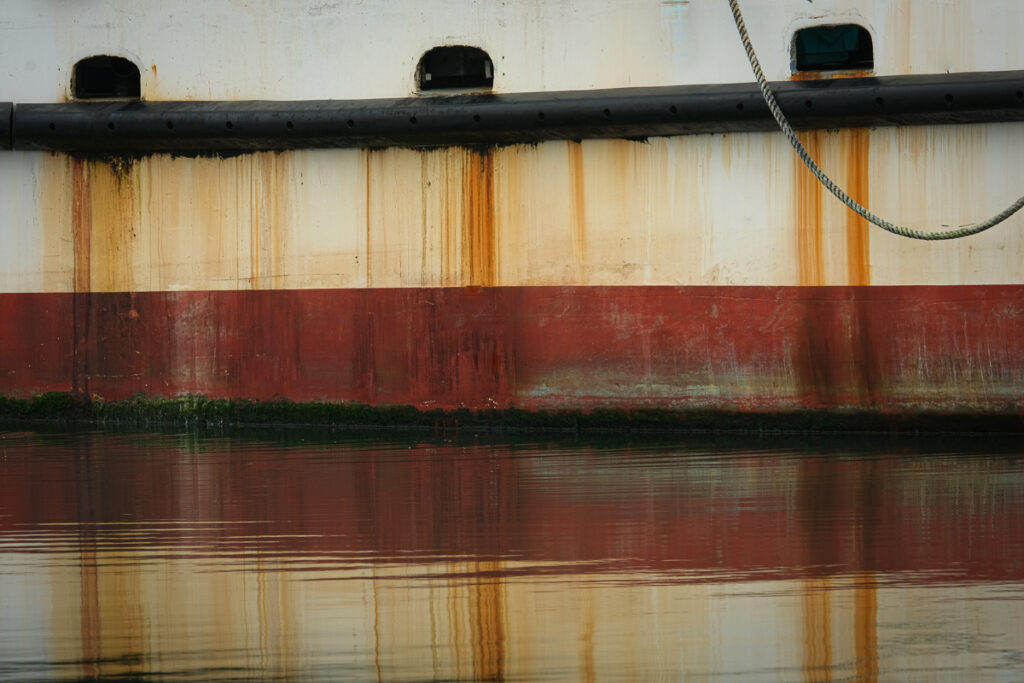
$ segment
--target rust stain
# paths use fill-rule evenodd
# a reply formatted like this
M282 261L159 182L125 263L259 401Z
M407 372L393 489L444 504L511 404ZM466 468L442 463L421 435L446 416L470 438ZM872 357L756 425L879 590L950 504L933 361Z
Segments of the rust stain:
M439 185L436 192L441 194L441 220L442 224L441 245L441 281L444 286L464 284L461 280L461 261L457 250L460 243L459 236L459 221L456 209L458 184L452 181L459 160L465 152L461 149L451 148L442 153L442 173L431 182Z
M850 70L820 71L801 71L793 72L790 77L790 81L809 81L828 80L850 78L858 78L870 76L872 72L868 70L858 69Z
M484 580L472 590L473 608L472 612L473 632L474 679L484 681L505 681L505 622L504 589L501 580L490 579ZM499 573L503 568L500 562L489 561L476 563L476 570L480 575Z
M301 630L302 619L296 620L294 616L296 602L291 590L292 582L281 578L276 582L277 592L278 613L275 625L278 630L276 648L280 655L281 670L288 671L295 671L299 669L297 658L300 648L297 642L303 634ZM230 603L225 603L222 609L222 614L224 609L231 609Z
M797 251L799 274L799 284L805 286L820 286L824 284L824 256L822 222L822 188L813 174L799 162L795 162L795 179L796 203L795 210L797 222ZM817 130L801 132L801 140L813 159L821 159L824 132Z
M73 301L72 326L73 350L72 391L77 396L89 396L89 356L88 352L90 314L92 217L88 162L75 158L72 163L72 192L73 290L75 294Z
M365 191L364 201L365 203L365 256L364 260L366 287L368 288L372 287L371 270L371 179L371 150L363 150L364 161Z
M802 550L804 554L803 562L809 567L821 567L826 565L834 547L827 539L835 538L833 520L841 488L838 470L820 462L805 462L800 464L798 478L799 483L796 503L803 525L801 532L809 538L821 539L819 543L810 544ZM828 575L813 574L804 578L801 601L803 622L803 675L807 681L832 681L832 632L833 616L831 610L832 580Z
M582 143L577 141L568 141L570 183L571 187L572 225L572 235L573 253L575 262L579 267L586 262L586 243L585 239L586 209L584 186L583 152Z
M583 630L581 636L582 644L581 655L581 668L583 672L582 680L586 683L593 683L596 679L594 636L595 626L594 610L591 598L587 594L583 599L584 603L583 608L582 622Z
M462 177L462 199L461 258L462 284L472 286L494 286L496 279L496 256L494 190L494 162L492 149L480 150L467 150Z
M830 606L831 582L828 577L806 579L804 591L804 643L805 647L804 658L804 675L808 681L823 682L832 681L832 664L831 629L832 619Z
M286 284L287 276L286 257L288 250L288 237L291 231L287 215L287 188L290 181L285 157L280 152L268 152L252 157L252 171L259 176L253 179L257 194L255 223L258 227L255 235L258 245L258 274L257 283L260 288L272 288Z
M259 199L255 183L248 183L250 220L249 221L249 288L256 289L260 288L263 271L261 260L261 239L260 235L261 225L259 219ZM241 175L241 168L236 167L236 175ZM244 186L244 177L239 182L239 186Z
M72 180L73 188L72 211L72 235L74 255L73 278L73 291L78 292L89 292L91 282L91 229L92 221L90 187L88 180L89 167L87 161L75 158L72 163Z
M381 661L381 633L380 622L381 620L379 598L377 593L376 566L375 564L372 571L373 575L372 590L373 612L373 633L374 655L374 666L376 671L378 683L385 680L383 676L383 669Z
M463 611L463 599L461 587L453 580L449 579L447 586L450 598L447 602L448 623L452 626L450 639L452 655L454 662L454 673L457 680L468 678L467 664L463 664L465 636L463 632L463 625L466 621ZM467 572L472 571L470 564L466 563L458 563L456 569L463 569Z
M90 262L93 289L97 291L134 291L132 259L136 235L136 186L134 165L121 163L87 162L90 168L86 177L89 188L89 209L91 213Z
M427 154L420 154L420 221L421 225L420 236L420 281L428 281L431 265L428 258L430 254L431 218L428 209L430 202L430 193L432 186Z
M128 166L108 164L114 180L112 199L113 205L110 217L113 221L110 242L116 247L116 262L111 270L110 285L111 290L133 291L137 289L134 278L134 258L137 241L139 224L139 197L137 177L138 167L134 163Z
M71 235L73 252L73 291L78 292L107 291L129 291L133 289L132 253L135 247L138 208L137 193L137 172L134 165L123 162L96 161L72 159Z
M840 145L846 164L846 190L849 195L863 206L869 206L869 165L870 131L864 128L844 129L840 134ZM852 211L846 210L846 243L848 284L863 286L870 284L869 222Z
M855 390L858 403L865 406L876 405L880 383L880 372L877 358L874 351L876 342L870 312L865 301L857 297L850 303L850 315L847 339L849 347L845 355L850 365L851 389ZM849 195L864 206L869 205L869 164L870 130L862 128L842 130L839 135L839 144L845 167L845 177L842 182ZM844 207L845 225L846 275L848 284L855 286L866 286L871 284L870 248L870 226L868 222L852 211Z
M868 573L858 578L858 585L854 590L855 626L855 647L857 680L872 683L878 680L877 610L877 592L874 586L875 578L874 573Z
M877 578L875 572L868 571L858 575L854 588L854 622L857 680L869 683L876 683L878 679L877 604ZM875 565L877 561L871 540L882 522L880 512L884 507L885 476L878 461L866 462L866 470L861 473L858 489L857 503L859 516L857 552L867 566Z

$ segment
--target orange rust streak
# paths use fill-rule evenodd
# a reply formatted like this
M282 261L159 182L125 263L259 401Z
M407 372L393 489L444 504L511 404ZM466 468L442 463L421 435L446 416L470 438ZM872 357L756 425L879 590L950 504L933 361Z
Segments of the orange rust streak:
M829 598L831 585L828 578L806 579L804 594L804 624L805 630L804 675L808 681L824 682L832 680L831 617Z
M583 151L581 142L568 141L568 145L572 200L572 233L574 253L577 264L582 264L586 262L585 236L586 216L586 208L584 190L583 161Z
M366 288L372 287L371 268L371 155L371 150L364 150L363 154L365 162L365 199L365 260Z
M260 262L260 274L259 283L262 288L273 288L285 282L287 277L285 258L287 251L288 229L286 208L287 202L284 196L289 180L284 158L279 152L270 152L253 158L254 171L259 175L258 179L254 179L254 186L258 187L257 208L258 231Z
M857 680L872 683L878 680L877 616L877 594L874 586L875 576L871 572L859 578L861 585L854 589L855 612L855 637Z
M857 128L844 131L841 138L841 147L846 163L846 191L855 200L863 206L869 206L869 150L870 146L869 129ZM870 268L869 225L867 221L849 209L846 213L846 238L848 285L870 285Z
M90 267L91 245L91 225L92 221L90 187L88 176L89 168L86 161L81 159L73 159L73 168L72 233L74 256L74 267L73 286L75 292L89 292L91 283Z
M420 210L421 233L420 242L420 278L426 278L431 266L428 257L430 253L430 245L429 241L430 233L429 227L430 219L428 208L430 204L430 170L428 166L428 155L420 153L419 157L420 161Z
M464 280L464 255L460 255L458 248L460 242L458 230L461 224L459 221L465 222L467 218L458 216L458 185L454 180L456 176L455 171L458 166L456 153L463 153L463 150L451 149L444 154L443 161L442 209L443 221L442 285L455 285L468 284Z
M451 626L451 634L450 639L454 668L455 679L460 680L468 677L467 667L464 663L464 652L465 636L463 632L463 624L467 621L463 612L464 602L461 586L453 579L448 579L447 586L450 597L447 604L447 609L448 622ZM459 563L453 567L453 574L459 569L464 569L468 572L472 571L470 563Z
M828 80L848 78L857 78L871 76L871 71L858 69L858 70L817 71L800 71L792 73L790 77L790 81L807 81Z
M264 274L260 256L261 248L260 225L258 205L259 200L257 195L255 183L247 183L248 192L249 228L249 286L254 289L259 289L261 285L261 278ZM246 165L240 164L237 171L240 175L247 168L251 168L251 157Z
M132 253L136 234L135 166L125 162L86 162L89 168L86 178L88 189L91 233L90 237L92 289L99 291L129 291L135 289L133 280Z
M584 596L584 613L582 617L583 627L582 637L581 666L583 673L583 680L586 683L593 683L596 679L596 675L594 641L594 631L595 627L592 601L589 595Z
M499 580L484 580L471 590L475 605L473 611L473 623L474 679L486 681L503 681L505 676L505 625L503 585ZM499 572L502 568L500 562L479 562L476 567L476 571L482 573Z
M496 280L495 255L495 216L493 192L494 184L494 164L492 151L487 150L482 152L472 151L468 153L463 172L462 257L463 283L473 286L493 286Z
M820 286L824 284L824 255L822 225L822 189L819 182L811 172L800 163L796 163L795 167L797 176L794 183L796 192L797 250L799 273L799 284L805 286ZM820 159L823 131L814 130L803 132L800 137L806 149L815 160Z
M76 158L73 162L72 175L73 194L72 201L72 235L74 264L73 269L73 288L76 293L89 293L92 288L91 263L92 213L91 188L89 180L90 165L84 160ZM89 296L81 297L75 296L73 307L73 363L72 392L79 396L89 396L89 355L87 351L89 339Z

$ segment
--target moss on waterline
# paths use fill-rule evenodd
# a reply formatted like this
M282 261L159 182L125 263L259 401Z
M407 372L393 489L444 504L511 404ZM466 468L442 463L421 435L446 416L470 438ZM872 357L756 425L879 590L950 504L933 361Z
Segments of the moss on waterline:
M0 421L7 423L47 423L107 426L206 428L308 426L335 428L408 429L431 431L541 432L676 431L697 432L928 433L1024 433L1024 415L998 414L907 412L896 414L865 410L805 410L757 412L699 409L672 410L659 408L532 411L515 408L496 410L419 410L411 406L372 406L354 403L297 402L282 400L211 399L199 395L170 398L137 397L115 401L84 398L54 391L25 398L0 396Z

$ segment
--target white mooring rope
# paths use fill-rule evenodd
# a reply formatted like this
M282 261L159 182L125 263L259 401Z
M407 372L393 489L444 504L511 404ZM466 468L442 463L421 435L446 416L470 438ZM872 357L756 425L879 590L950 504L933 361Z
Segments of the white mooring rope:
M734 20L749 61L764 99L777 123L790 142L805 165L828 190L852 210L873 224L891 233L908 238L923 240L945 240L965 237L982 232L1004 221L1024 206L1024 195L1019 198L1003 211L985 221L940 232L926 232L894 224L875 215L853 199L834 183L819 167L802 144L778 105L764 75L749 38L738 4L738 0L728 0L733 14Z

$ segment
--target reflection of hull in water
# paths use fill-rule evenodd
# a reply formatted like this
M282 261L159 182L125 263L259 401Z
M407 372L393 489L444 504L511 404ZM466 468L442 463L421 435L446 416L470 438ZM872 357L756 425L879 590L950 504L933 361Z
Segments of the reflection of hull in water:
M797 458L738 451L711 466L703 465L704 446L683 450L578 448L568 455L525 447L426 447L348 451L329 446L275 450L263 443L248 444L242 459L212 440L203 441L198 462L188 455L193 448L172 447L151 436L117 442L99 437L96 446L80 439L75 457L98 458L117 470L117 479L78 471L71 459L40 458L0 481L8 517L0 519L0 530L15 531L27 524L65 522L83 514L84 542L117 533L122 519L175 520L186 511L195 528L156 524L148 530L157 545L184 546L213 544L217 551L285 551L313 559L334 557L342 564L362 556L389 562L443 562L450 558L513 558L525 562L514 573L561 573L651 570L682 581L774 579L867 572L914 573L903 580L924 582L946 580L1024 580L1024 571L1013 543L1024 515L1024 497L1011 478L998 482L990 460L922 455L846 459L845 452ZM167 495L153 495L167 478L194 483ZM918 472L925 463L934 476L922 482ZM268 548L254 547L258 535L270 538ZM263 496L267 482L286 482ZM52 447L40 440L41 453Z
M289 399L442 408L791 410L805 408L1019 415L1024 408L1024 220L1019 215L985 235L943 243L907 242L875 230L839 204L806 172L765 114L750 79L723 0L720 14L696 3L630 3L592 16L509 8L499 22L445 10L446 34L492 49L494 92L434 98L414 82L421 46L401 65L382 59L374 77L300 79L274 61L224 81L201 68L202 86L189 81L166 49L178 30L144 14L125 54L139 64L141 102L59 102L74 92L67 73L77 58L55 43L37 55L58 86L42 89L37 75L14 69L9 140L0 140L0 192L7 249L0 259L0 396L59 391L109 399L194 393L220 398ZM763 59L812 154L855 198L899 222L924 228L975 221L1011 201L1023 178L1024 54L1015 41L981 58L970 48L1013 20L963 0L924 16L901 9L878 16L869 2L809 8L795 1L748 8L760 35L789 35L826 17L872 27L874 67L823 72L791 70L789 45L761 44ZM356 8L277 14L273 2L258 16L232 3L197 3L189 20L206 27L214 8L241 31L235 46L300 29L328 57L346 34L356 46L373 17ZM941 36L949 25L978 35L957 35L941 58L892 37L910 28ZM68 32L103 55L110 36L56 17L51 32ZM514 34L563 46L535 64L536 51L507 41ZM583 54L599 35L620 48L616 62ZM621 46L620 25L659 38ZM197 51L216 62L223 47L213 40ZM11 13L37 28L30 2ZM20 38L0 49L3 60L13 61ZM338 31L331 40L305 29Z
M39 659L78 676L225 671L268 677L337 680L339 670L358 680L474 679L585 680L595 670L617 680L725 672L788 680L800 669L865 680L907 670L981 670L994 660L1007 673L1006 654L1021 650L1014 600L1024 577L1018 543L1024 506L1017 453L1000 459L941 444L953 456L850 456L845 451L813 456L714 448L711 441L677 451L637 448L570 450L449 445L366 449L177 436L9 437L0 488L0 565L0 591L5 597L0 628L33 633L33 652L7 658L13 668ZM977 633L981 646L963 645Z

